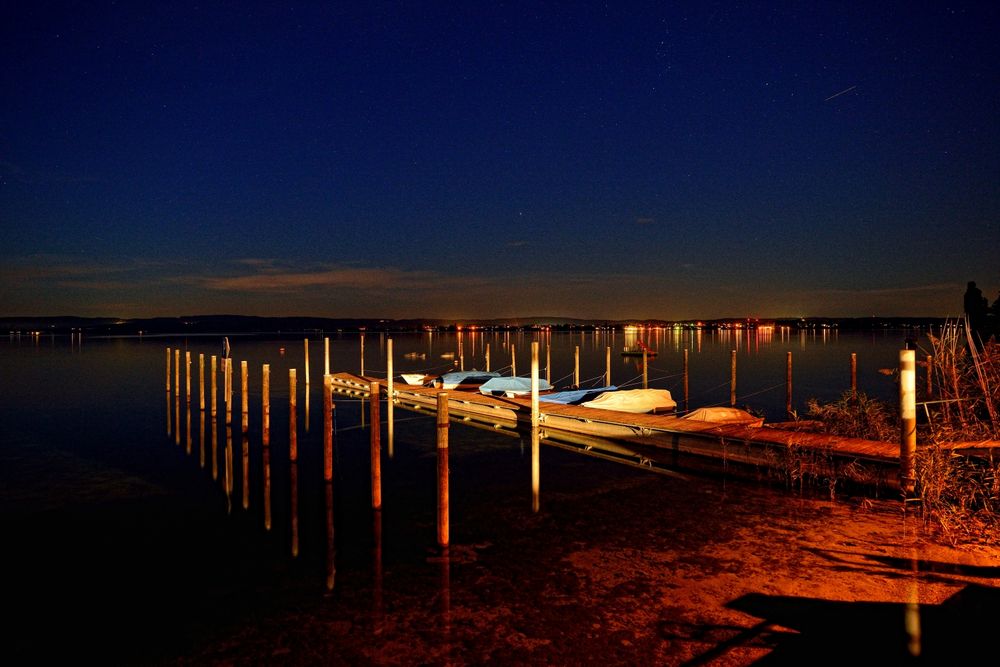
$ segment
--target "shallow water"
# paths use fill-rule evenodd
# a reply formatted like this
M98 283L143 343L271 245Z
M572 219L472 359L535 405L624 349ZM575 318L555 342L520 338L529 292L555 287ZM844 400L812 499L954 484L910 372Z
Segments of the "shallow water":
M88 657L116 663L205 662L497 663L680 662L718 654L738 665L765 655L794 655L809 629L790 634L771 629L743 641L738 639L789 598L822 616L829 605L881 601L902 615L913 592L931 611L955 595L989 585L1000 564L992 554L933 550L914 518L893 501L869 507L850 499L799 498L787 491L713 478L669 478L547 446L542 448L541 512L531 510L530 441L456 424L451 425L451 560L441 560L435 547L435 426L433 417L398 410L391 459L383 430L382 471L383 511L373 515L369 479L369 429L360 427L366 406L354 399L337 400L335 480L322 482L322 339L310 343L312 382L305 393L302 338L231 338L234 359L250 362L250 427L245 440L240 431L238 378L232 429L198 410L198 354L219 354L219 338L93 339L22 339L0 341L1 514L7 537L3 566L10 575L8 605L18 611L7 642L16 662ZM784 411L784 352L796 354L796 387L832 399L849 383L849 355L858 352L860 389L891 396L895 387L876 368L893 366L900 336L744 337L664 333L646 341L661 352L650 365L651 386L670 387L689 349L692 404L728 401L729 349L739 348L739 385L760 409ZM487 342L493 368L510 365L509 342L514 342L518 372L528 371L530 336L462 335L420 334L393 337L395 372L453 367L452 352L467 367L483 367ZM573 349L579 344L583 380L603 373L606 347L623 345L623 336L552 334L553 379L573 373ZM192 408L165 393L166 346L193 351ZM331 337L332 370L360 371L359 337L347 334ZM288 368L298 370L298 463L288 462ZM261 446L260 364L271 368L271 446ZM385 373L385 337L366 335L366 373ZM613 382L636 378L634 363L613 358ZM948 564L949 574L924 575L910 571L910 562ZM943 632L953 620L939 612L927 631ZM896 656L901 643L887 642L885 655Z

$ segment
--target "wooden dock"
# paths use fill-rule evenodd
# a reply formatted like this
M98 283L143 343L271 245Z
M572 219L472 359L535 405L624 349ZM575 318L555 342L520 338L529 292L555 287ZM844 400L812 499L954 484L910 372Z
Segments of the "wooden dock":
M650 450L680 454L754 466L786 467L790 465L817 475L837 474L842 478L856 477L855 481L899 489L899 444L768 427L753 427L697 421L664 414L638 414L543 402L540 406L540 426L543 438L571 442L579 446L618 449L624 445L642 448L623 450L642 459ZM531 399L493 397L470 391L448 390L450 416L500 429L529 430L531 421ZM442 389L393 383L394 403L406 409L434 411ZM376 382L382 391L388 391L385 380L346 373L333 374L333 388L338 392L367 397L372 382ZM952 443L944 446L959 454L989 456L1000 451L1000 441Z

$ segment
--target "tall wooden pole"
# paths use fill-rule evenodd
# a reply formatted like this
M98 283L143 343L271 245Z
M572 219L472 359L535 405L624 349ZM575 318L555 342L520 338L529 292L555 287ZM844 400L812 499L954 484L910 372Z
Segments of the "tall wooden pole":
M611 371L612 373L612 364L611 359L612 349L609 345L606 348L606 367L605 386L611 386L612 378Z
M392 459L394 455L394 389L393 346L393 342L392 338L388 338L386 342L387 366L387 443L389 459Z
M515 347L512 341L510 345L511 363L511 376L517 376L516 369L516 358Z
M534 512L538 512L540 508L540 442L539 425L540 421L539 408L539 379L538 342L532 342L531 367L531 465L532 487L532 508Z
M380 391L378 382L371 382L370 387L371 435L370 439L371 457L371 476L372 508L379 511L382 505L381 492L380 447L380 418L379 411Z
M291 461L297 461L297 400L296 396L297 390L296 385L297 381L295 368L289 370L289 456Z
M851 390L852 394L857 392L857 357L856 353L851 353L850 362L850 368Z
M926 395L929 400L933 394L933 370L934 368L932 355L926 355Z
M329 339L328 337L324 337L324 375L330 374L330 352Z
M241 360L241 433L247 433L248 429L249 411L248 388L248 368L246 360Z
M683 354L683 389L684 395L685 411L689 410L689 351L685 347Z
M573 388L578 389L580 385L580 346L576 344L574 352L574 379Z
M166 391L169 392L171 391L171 348L167 346L166 351Z
M304 342L304 365L305 383L307 390L310 384L310 375L309 352L309 339L305 337Z
M270 443L270 371L269 364L262 364L262 443L266 448Z
M900 424L901 428L900 445L900 484L904 493L908 496L914 492L915 486L916 424L916 363L914 350L901 350L899 358L900 378Z
M449 512L449 416L448 392L440 392L437 396L437 437L436 441L437 449L437 511L437 539L439 547L446 553L449 546L450 521Z
M793 414L792 407L793 365L793 359L792 352L788 351L786 354L786 412L789 416Z
M735 349L731 351L731 380L730 385L731 389L730 394L730 405L735 408L736 404L736 382L737 352Z
M490 344L486 342L485 353L485 369L488 373L490 370Z
M551 347L550 343L547 343L546 348L546 381L551 385Z
M642 357L642 365L643 389L648 389L648 356L647 351L643 348Z
M365 345L365 335L363 331L360 335L360 376L364 378L365 370L364 362L365 360L365 353L364 349Z
M204 411L206 407L205 396L205 355L201 352L199 355L199 406L201 411Z
M180 375L179 371L180 365L180 350L175 348L174 353L174 379L175 395L179 397L180 393Z
M333 478L333 420L332 375L328 373L324 375L324 431L323 435L324 439L324 480L330 482Z
M191 353L188 349L185 353L185 371L186 383L185 398L188 405L191 403Z
M214 419L217 415L217 394L218 390L217 383L217 375L218 371L217 366L217 359L216 355L211 355L210 360L210 384L211 388L210 401L210 416Z

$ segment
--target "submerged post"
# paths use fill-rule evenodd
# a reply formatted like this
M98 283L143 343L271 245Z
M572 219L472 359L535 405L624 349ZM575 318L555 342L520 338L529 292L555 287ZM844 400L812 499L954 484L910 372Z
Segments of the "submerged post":
M538 348L538 342L532 342L531 381L531 444L532 508L534 512L538 512L540 508L540 474L539 399L538 395L539 389Z
M381 498L380 444L380 418L379 411L380 391L378 382L371 382L369 387L370 395L371 433L370 438L371 460L371 474L372 508L379 511L382 505Z
M850 362L850 370L851 390L852 394L857 392L857 357L856 353L851 353Z
M786 412L788 415L792 415L792 389L793 367L793 361L792 352L788 351L786 354Z
M900 485L905 495L909 496L915 489L916 424L916 366L914 350L901 350L899 358L900 378L900 424L901 428L900 445Z
M270 442L270 371L269 364L262 364L262 443L264 447L269 446Z
M326 482L332 481L333 477L333 422L332 375L328 373L324 375L324 446L324 470L323 477Z
M296 369L293 368L289 370L289 456L291 461L297 461L297 410L296 387Z
M736 407L736 384L737 352L735 349L731 351L731 371L730 394L730 407Z
M245 434L248 430L249 411L248 388L248 368L246 360L241 360L241 432Z
M574 379L573 388L578 389L580 385L580 350L579 345L576 344L574 354Z
M449 546L450 519L449 514L449 450L448 446L449 420L448 392L440 392L437 396L437 470L438 476L437 511L437 538L439 547L446 553Z

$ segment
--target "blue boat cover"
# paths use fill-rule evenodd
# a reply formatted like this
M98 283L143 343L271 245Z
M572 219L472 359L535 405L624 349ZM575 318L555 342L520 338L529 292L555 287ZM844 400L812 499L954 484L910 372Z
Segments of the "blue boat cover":
M463 384L470 384L486 382L488 379L500 377L499 373L495 372L480 371L475 369L467 371L455 371L442 374L441 379L443 386L451 387Z
M517 394L523 394L530 393L531 389L531 378L515 376L513 377L508 376L506 377L496 377L489 380L480 386L480 392L487 395L512 393ZM553 386L544 380L539 378L539 391L544 391L551 390Z
M539 396L540 401L571 405L593 399L605 392L618 390L616 386L604 386L606 387L565 391Z

